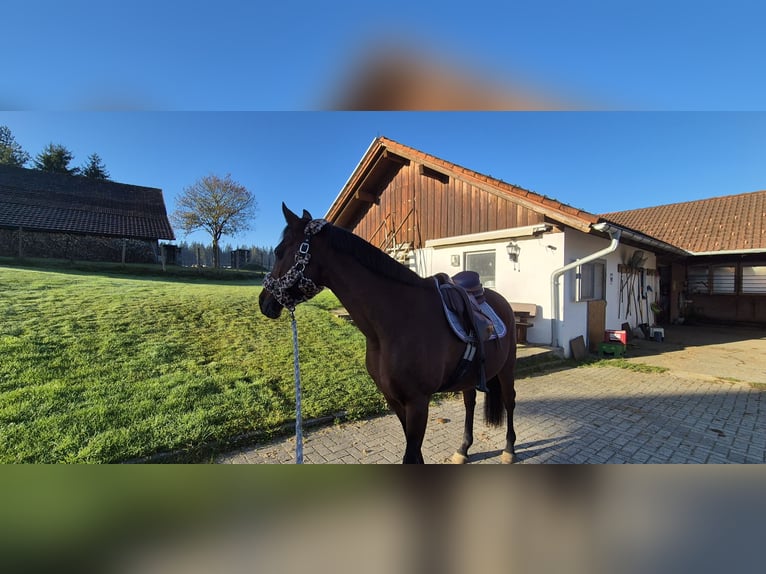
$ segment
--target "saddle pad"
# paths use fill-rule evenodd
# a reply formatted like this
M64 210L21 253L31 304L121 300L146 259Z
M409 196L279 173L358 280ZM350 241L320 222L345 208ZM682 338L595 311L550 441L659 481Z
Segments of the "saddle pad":
M445 315L450 326L457 337L462 341L466 343L477 343L476 338L467 334L465 328L461 323L460 317L454 312L446 307L442 299L442 308L444 309ZM479 305L479 307L482 313L492 322L494 328L494 332L488 340L492 340L504 337L507 333L507 329L505 324L488 303L486 301Z

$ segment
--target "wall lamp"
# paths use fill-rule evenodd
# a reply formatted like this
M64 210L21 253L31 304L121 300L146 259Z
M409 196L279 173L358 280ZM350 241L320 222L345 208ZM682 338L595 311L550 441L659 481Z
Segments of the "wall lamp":
M519 245L514 241L510 241L506 247L506 250L508 254L510 261L517 263L521 249Z

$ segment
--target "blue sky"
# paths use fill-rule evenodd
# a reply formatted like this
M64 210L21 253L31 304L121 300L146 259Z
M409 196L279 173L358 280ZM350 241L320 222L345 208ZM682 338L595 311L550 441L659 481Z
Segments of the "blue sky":
M766 189L766 112L377 112L0 112L0 124L9 126L19 144L34 157L49 142L64 144L75 154L74 166L83 164L91 152L99 153L115 181L162 188L168 210L172 211L177 194L207 173L228 174L255 194L260 207L252 231L225 240L241 244L274 245L283 226L280 205L283 200L294 210L308 209L317 217L324 214L375 137L381 134L423 151L595 213L614 211ZM187 238L204 240L202 234Z
M390 0L382 4L351 0L259 2L232 0L174 2L155 0L126 2L33 0L4 3L0 25L5 50L0 83L0 124L9 125L18 142L34 156L50 141L72 149L78 166L93 152L99 153L116 181L162 188L170 211L178 193L206 173L229 174L256 194L260 208L253 230L230 241L273 245L281 229L280 202L321 215L326 210L375 136L384 135L432 154L597 213L764 189L765 76L763 72L765 4L747 0L647 0L631 3L602 0L556 0L493 2L418 2ZM380 44L405 47L407 53L508 88L534 92L545 98L586 109L627 111L561 113L335 113L315 111L332 103Z
M644 0L637 2L547 0L495 2L420 2L389 0L383 4L353 0L254 2L232 0L171 2L159 0L108 2L89 0L29 0L25 2L5 2L2 9L3 69L0 79L0 109L309 110L319 108L348 75L351 64L381 42L442 55L494 81L540 88L543 93L583 103L592 108L674 110L763 110L765 76L763 72L765 4L756 0Z

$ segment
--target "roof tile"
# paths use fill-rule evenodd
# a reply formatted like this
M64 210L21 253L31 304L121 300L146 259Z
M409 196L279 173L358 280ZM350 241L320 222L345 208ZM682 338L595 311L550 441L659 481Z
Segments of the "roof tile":
M766 226L766 191L755 192L618 212L602 214L602 218L611 222L645 234L695 253L722 251L735 251L747 249L766 249L766 235L763 231Z
M107 181L0 165L0 227L16 228L21 227L34 230L80 233L147 239L175 239L168 219L161 189L136 186Z

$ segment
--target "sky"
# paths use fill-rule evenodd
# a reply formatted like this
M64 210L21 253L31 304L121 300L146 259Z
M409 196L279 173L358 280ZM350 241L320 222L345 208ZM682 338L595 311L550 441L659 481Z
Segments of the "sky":
M596 214L766 189L766 112L60 112L0 112L0 125L8 125L18 143L34 157L49 143L63 144L74 153L73 167L84 164L91 152L99 153L114 181L162 189L168 213L173 211L177 194L206 174L228 175L254 193L259 206L251 231L223 239L233 244L275 246L284 224L280 208L283 201L294 211L306 209L316 217L323 217L375 137L382 135L443 159L520 186ZM205 240L203 233L185 236L178 231L178 240Z
M251 231L224 239L239 244L274 245L281 231L280 202L323 215L374 138L383 135L436 156L596 213L766 189L764 144L766 77L764 72L766 4L748 0L644 0L640 2L541 0L534 2L418 2L389 0L383 4L348 0L259 2L134 0L130 2L31 0L4 3L0 23L5 51L0 79L0 125L7 125L23 148L34 156L48 143L62 144L75 153L74 165L82 165L90 153L99 153L115 181L161 188L170 212L180 191L206 174L229 175L254 193L260 206ZM505 95L531 94L544 103L549 112L330 112L371 65L371 55L403 51L407 58L455 73L468 85L501 87ZM205 240L203 235L179 236L179 240Z
M384 45L435 55L503 85L534 87L547 95L597 109L664 110L764 110L763 57L766 47L763 31L766 4L757 0L645 0L625 3L612 0L558 0L475 2L387 0L384 4L354 0L255 2L216 0L104 2L100 0L29 0L3 3L1 23L4 53L0 87L0 109L70 110L99 109L269 111L315 110L323 107L368 52Z

